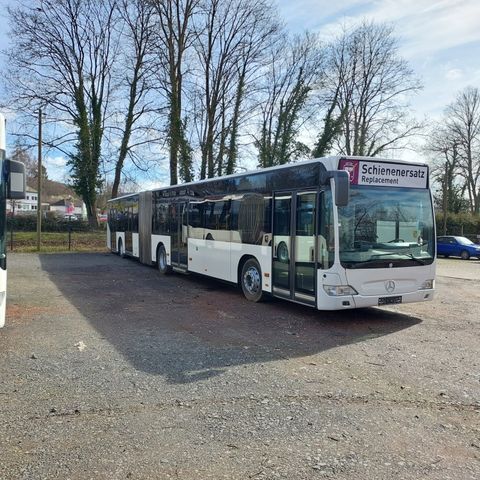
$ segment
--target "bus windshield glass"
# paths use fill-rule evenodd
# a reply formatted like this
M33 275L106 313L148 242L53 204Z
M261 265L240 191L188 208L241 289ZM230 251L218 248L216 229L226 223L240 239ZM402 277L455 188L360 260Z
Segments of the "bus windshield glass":
M341 264L346 268L379 268L424 265L432 263L434 259L434 228L433 211L429 189L394 188L358 186L352 185L349 205L338 209L339 221L339 250Z

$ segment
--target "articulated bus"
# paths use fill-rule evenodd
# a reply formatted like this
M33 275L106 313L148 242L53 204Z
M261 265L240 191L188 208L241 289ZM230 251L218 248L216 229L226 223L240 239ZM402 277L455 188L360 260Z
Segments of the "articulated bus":
M424 164L363 157L329 157L142 192L109 200L107 243L112 252L137 258L143 263L156 266L161 273L194 272L238 284L249 301L260 301L266 294L325 310L335 310L432 300L434 292L435 262L435 229L428 166Z
M4 116L0 113L0 327L3 327L5 323L6 299L7 268L6 257L6 199L16 200L25 198L25 192L26 188L25 181L25 172L24 165L19 162L6 159L6 124Z

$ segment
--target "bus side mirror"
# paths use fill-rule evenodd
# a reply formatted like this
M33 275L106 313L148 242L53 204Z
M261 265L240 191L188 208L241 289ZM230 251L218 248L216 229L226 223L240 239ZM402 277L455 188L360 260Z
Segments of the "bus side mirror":
M25 167L23 163L13 160L5 159L5 167L7 183L7 198L13 200L20 200L25 198L26 192L26 182Z
M350 178L347 171L340 170L333 173L333 177L335 184L335 202L336 206L341 207L347 206L349 202Z
M330 179L333 179L335 184L335 202L336 206L340 207L347 206L349 202L350 178L348 172L343 170L335 170L331 171L326 171L322 172L321 177L321 184L328 184Z

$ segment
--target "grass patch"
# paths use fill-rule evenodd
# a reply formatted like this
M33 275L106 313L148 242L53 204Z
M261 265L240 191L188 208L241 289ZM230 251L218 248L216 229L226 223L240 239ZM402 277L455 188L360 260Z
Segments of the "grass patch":
M103 252L107 251L106 244L106 231L95 231L91 232L71 232L71 252ZM13 232L13 250L11 242L11 233L8 231L7 240L7 250L22 253L37 252L37 236L36 232ZM69 239L68 232L44 232L41 236L41 252L69 252Z

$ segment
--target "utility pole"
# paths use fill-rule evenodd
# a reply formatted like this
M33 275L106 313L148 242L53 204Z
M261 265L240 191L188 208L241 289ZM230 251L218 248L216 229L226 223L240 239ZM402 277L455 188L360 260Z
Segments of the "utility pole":
M42 110L40 107L38 114L38 155L37 186L37 251L40 251L41 247L41 222L42 218L41 203L42 177Z

